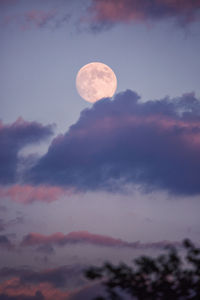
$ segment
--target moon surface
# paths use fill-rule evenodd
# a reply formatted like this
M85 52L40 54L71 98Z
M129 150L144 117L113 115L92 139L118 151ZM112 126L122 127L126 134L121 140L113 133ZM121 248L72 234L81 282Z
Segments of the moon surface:
M116 90L117 86L117 80L116 76L114 72L110 67L105 64L98 62L93 62L88 64L87 64L82 67L77 74L76 81L76 87L79 94L82 98L89 102L93 103L101 99L102 98L108 97L112 97L114 94Z

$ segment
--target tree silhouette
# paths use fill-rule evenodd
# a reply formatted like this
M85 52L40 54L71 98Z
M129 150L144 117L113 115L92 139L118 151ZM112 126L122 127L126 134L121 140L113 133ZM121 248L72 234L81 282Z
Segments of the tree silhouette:
M134 260L134 264L132 268L124 264L120 264L116 267L110 263L106 263L101 267L91 267L87 269L85 274L88 279L93 280L98 279L106 288L107 297L101 296L95 298L96 300L111 299L115 300L124 299L122 293L132 299L143 300L200 300L200 250L188 239L183 241L183 246L185 249L185 256L180 255L175 247L168 247L168 252L155 258L146 256L142 256Z

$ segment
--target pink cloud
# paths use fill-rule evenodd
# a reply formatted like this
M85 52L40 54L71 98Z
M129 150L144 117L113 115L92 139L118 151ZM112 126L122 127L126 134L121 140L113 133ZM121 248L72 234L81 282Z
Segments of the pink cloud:
M199 19L200 0L193 1L183 0L155 0L151 1L147 0L93 0L91 6L89 7L89 11L92 21L99 23L105 22L109 22L113 23L118 22L122 22L127 23L133 21L140 21L162 19L170 17L178 18L182 18L186 22L190 22Z
M72 189L64 189L60 187L54 186L48 186L42 185L38 186L26 185L21 185L17 184L9 187L0 187L0 196L9 198L13 201L20 203L27 204L32 203L36 201L39 201L49 203L58 200L61 196L66 195L71 195L73 191Z
M75 232L71 232L65 235L65 234L59 232L51 235L44 235L37 233L30 233L24 237L21 243L21 246L31 246L48 245L52 245L63 246L69 244L77 244L75 243L84 244L90 244L98 246L115 247L120 247L143 248L162 248L170 244L175 246L179 246L182 244L178 242L163 241L148 243L141 243L137 241L135 242L129 242L119 239L104 235L96 234L91 233L87 231L79 231Z
M22 244L24 246L31 246L43 244L48 244L61 245L79 243L87 243L102 246L122 246L127 242L121 241L123 240L113 238L108 236L101 235L89 233L88 231L79 231L77 232L72 232L68 234L64 235L63 233L56 233L48 236L39 234L40 233L31 233L24 237Z

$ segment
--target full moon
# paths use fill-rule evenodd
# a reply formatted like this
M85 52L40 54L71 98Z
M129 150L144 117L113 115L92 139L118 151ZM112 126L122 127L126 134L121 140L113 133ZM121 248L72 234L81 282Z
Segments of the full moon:
M112 69L105 64L98 62L93 62L83 66L79 71L76 78L76 87L79 94L82 98L89 102L93 103L101 99L102 98L108 97L112 97L114 94L116 90L117 86L117 79L115 74Z

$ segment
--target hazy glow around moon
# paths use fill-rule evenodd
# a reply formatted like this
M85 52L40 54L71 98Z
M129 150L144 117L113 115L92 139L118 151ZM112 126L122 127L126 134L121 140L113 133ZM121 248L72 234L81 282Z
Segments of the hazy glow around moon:
M114 94L116 90L117 86L117 79L115 75L115 74L111 68L104 64L99 62L93 62L88 64L87 64L80 69L77 75L76 80L76 87L78 92L82 98L89 102L93 103L105 97L112 97Z

